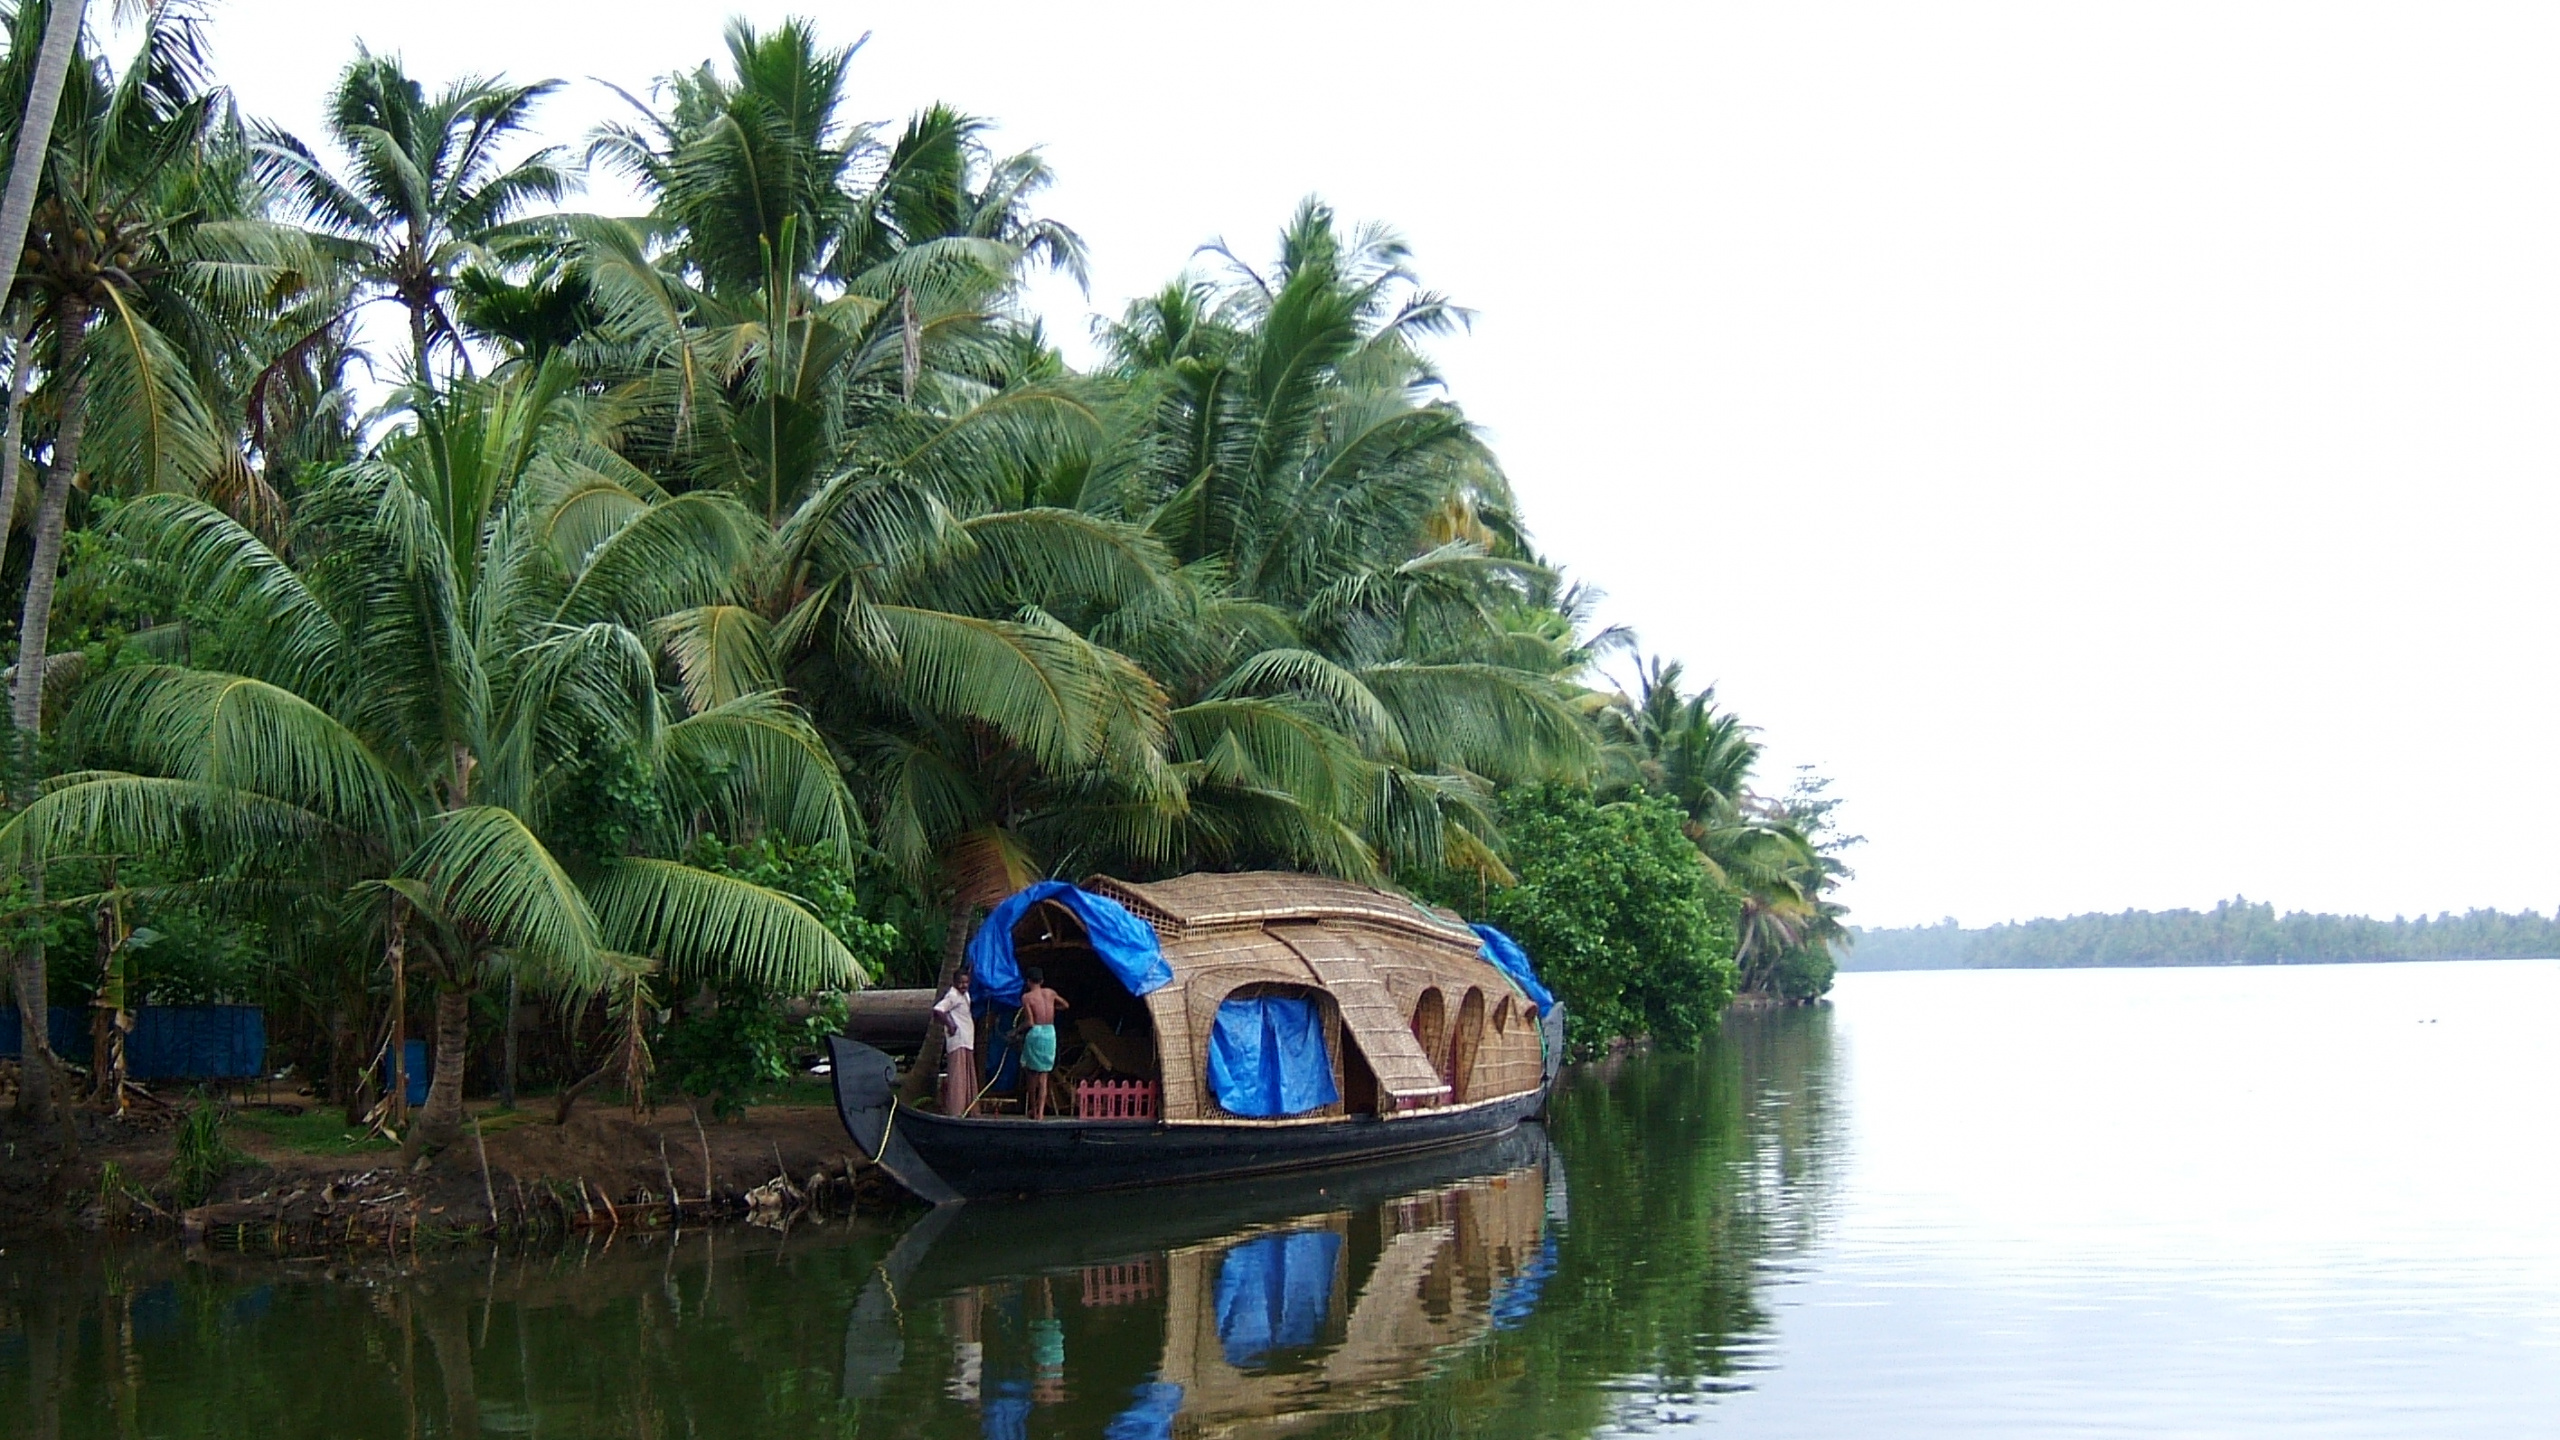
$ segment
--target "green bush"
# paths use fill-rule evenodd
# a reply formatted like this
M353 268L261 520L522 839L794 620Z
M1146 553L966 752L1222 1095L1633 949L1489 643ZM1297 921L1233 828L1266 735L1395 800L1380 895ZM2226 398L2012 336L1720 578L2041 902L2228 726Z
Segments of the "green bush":
M1733 995L1736 899L1716 883L1682 829L1683 814L1673 801L1656 796L1598 805L1585 793L1556 786L1512 791L1501 800L1501 817L1514 884L1489 888L1463 880L1424 881L1417 891L1509 933L1527 950L1544 981L1568 1007L1570 1042L1585 1053L1614 1037L1648 1036L1670 1048L1689 1048L1712 1026Z
M229 1116L222 1105L198 1092L193 1105L182 1116L176 1134L169 1180L173 1196L182 1208L202 1204L224 1176L250 1160L230 1145L225 1132Z
M717 991L710 1003L671 1019L653 1046L661 1075L681 1093L708 1099L715 1117L730 1118L742 1112L751 1094L789 1077L799 1028L787 1016L781 1001L742 984Z
M1807 946L1792 950L1779 961L1776 974L1776 990L1785 999L1802 1002L1817 999L1828 993L1836 976L1836 962L1827 947Z
M860 890L881 886L858 887L856 866L822 850L769 837L745 844L730 845L708 835L698 839L687 858L693 864L786 894L803 903L861 964L867 985L881 982L891 957L902 948L899 927L872 917L873 907L865 905Z

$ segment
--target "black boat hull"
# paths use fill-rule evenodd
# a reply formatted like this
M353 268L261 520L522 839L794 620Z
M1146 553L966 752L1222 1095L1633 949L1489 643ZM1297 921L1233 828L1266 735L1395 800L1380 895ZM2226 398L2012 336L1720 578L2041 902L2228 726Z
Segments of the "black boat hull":
M1545 1090L1386 1118L1365 1115L1318 1121L1206 1123L955 1118L895 1103L895 1061L869 1046L837 1037L829 1041L839 1110L850 1135L916 1195L936 1204L959 1198L1025 1197L1138 1188L1322 1170L1469 1146L1508 1135L1543 1109Z

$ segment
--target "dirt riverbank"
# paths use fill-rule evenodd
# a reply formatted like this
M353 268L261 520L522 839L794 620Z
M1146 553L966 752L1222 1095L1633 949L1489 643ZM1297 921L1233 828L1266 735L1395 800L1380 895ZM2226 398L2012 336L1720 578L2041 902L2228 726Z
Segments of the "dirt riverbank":
M74 1113L75 1148L64 1132L0 1122L0 1238L36 1231L162 1230L219 1244L290 1251L353 1247L414 1247L471 1238L645 1228L746 1219L778 1221L802 1209L896 1208L910 1202L893 1181L855 1152L832 1106L795 1097L722 1121L675 1104L636 1117L625 1107L582 1106L563 1126L552 1123L548 1103L506 1113L477 1102L460 1142L415 1167L403 1166L397 1147L352 1135L331 1108L306 1100L235 1106L222 1132L235 1156L199 1205L181 1206L172 1179L178 1121L174 1110L138 1109L126 1117Z

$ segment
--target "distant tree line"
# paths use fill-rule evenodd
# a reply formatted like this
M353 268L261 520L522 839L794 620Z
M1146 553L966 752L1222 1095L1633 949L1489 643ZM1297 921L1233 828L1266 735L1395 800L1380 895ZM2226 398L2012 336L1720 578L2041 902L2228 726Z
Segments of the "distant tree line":
M1849 930L1854 942L1841 957L1842 969L1863 970L2268 964L2560 957L2560 915L2475 909L2465 913L2382 920L2361 916L2276 911L2273 906L2236 897L2205 912L2189 909L2073 915L1966 930L1950 919L1933 926Z

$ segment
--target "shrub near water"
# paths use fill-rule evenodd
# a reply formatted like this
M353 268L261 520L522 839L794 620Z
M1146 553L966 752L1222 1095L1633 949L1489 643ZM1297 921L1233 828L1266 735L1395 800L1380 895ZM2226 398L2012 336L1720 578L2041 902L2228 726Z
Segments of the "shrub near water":
M230 1146L225 1131L228 1118L221 1104L199 1094L195 1104L184 1114L177 1129L170 1178L173 1196L182 1208L202 1204L225 1174L249 1162L249 1157Z
M1585 1052L1613 1038L1646 1035L1671 1048L1688 1048L1712 1025L1733 994L1736 900L1715 884L1682 828L1682 811L1666 798L1648 797L1601 805L1580 791L1545 787L1512 792L1502 803L1502 823L1515 884L1490 888L1423 885L1423 893L1514 936L1532 956L1544 981L1568 1007L1570 1040Z

